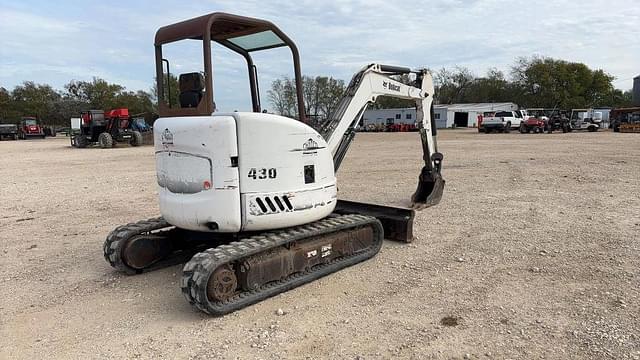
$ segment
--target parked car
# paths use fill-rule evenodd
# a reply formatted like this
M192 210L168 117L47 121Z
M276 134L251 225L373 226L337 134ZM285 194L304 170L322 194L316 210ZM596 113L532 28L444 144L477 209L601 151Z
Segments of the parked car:
M509 132L513 129L519 129L520 125L525 118L526 112L518 110L519 111L502 111L496 112L494 116L491 116L483 119L482 125L484 132L489 133L494 131L501 132Z

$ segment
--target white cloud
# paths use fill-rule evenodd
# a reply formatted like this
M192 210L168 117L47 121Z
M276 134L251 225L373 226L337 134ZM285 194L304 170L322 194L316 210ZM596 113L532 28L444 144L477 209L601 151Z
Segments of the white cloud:
M313 75L329 75L347 80L364 65L376 61L408 66L438 68L459 65L468 67L478 75L492 66L507 72L517 56L540 55L587 63L591 68L602 68L620 79L628 79L638 74L640 7L635 0L587 0L580 2L568 0L549 1L462 0L406 1L366 0L324 2L315 0L287 1L227 0L192 3L170 0L113 5L109 3L79 6L77 2L60 1L53 5L46 5L0 5L0 31L2 38L0 49L0 84L9 88L27 79L60 87L70 79L89 79L95 75L124 85L131 90L151 88L154 75L153 39L156 29L161 26L214 11L222 11L272 20L296 42L301 54L303 72ZM246 90L243 60L238 55L213 53L217 103L228 109L240 107L247 101L238 101L239 93ZM269 83L275 77L292 74L290 53L275 49L272 53L256 54L261 75L263 99ZM624 89L631 87L631 80L614 84Z

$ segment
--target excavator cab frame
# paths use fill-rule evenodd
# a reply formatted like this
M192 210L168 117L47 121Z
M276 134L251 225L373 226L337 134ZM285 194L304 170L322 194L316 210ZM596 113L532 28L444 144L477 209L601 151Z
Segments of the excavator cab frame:
M257 72L257 68L251 56L252 52L260 51L282 47L288 47L292 53L298 110L298 119L302 121L306 120L302 88L302 79L299 52L294 42L275 25L269 21L219 12L209 14L160 28L156 33L154 45L155 49L156 75L158 93L159 113L160 117L191 116L211 115L215 110L213 88L213 69L211 51L211 41L215 42L243 56L246 61L249 78L253 112L261 112L261 108ZM167 64L167 72L169 75L169 61L163 58L163 45L189 39L203 41L204 70L203 79L198 73L182 74L180 87L181 93L196 93L196 101L186 101L189 106L182 106L171 104L169 81L165 82L164 64Z

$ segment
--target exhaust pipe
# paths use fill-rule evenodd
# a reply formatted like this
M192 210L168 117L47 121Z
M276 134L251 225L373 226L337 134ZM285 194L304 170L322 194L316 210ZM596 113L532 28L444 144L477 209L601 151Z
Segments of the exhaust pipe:
M442 177L440 171L442 158L442 154L438 153L435 153L432 158L435 165L435 167L430 170L427 166L423 167L419 176L417 189L411 198L411 208L417 210L421 210L438 204L441 200L445 184L445 181Z

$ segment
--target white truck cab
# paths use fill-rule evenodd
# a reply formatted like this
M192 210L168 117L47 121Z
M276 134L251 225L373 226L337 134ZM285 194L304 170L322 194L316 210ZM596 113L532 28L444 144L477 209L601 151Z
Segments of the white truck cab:
M515 111L500 111L496 112L494 116L488 117L484 119L483 123L484 132L487 133L493 132L494 130L498 132L510 132L511 129L518 129L520 125L528 116L525 110L519 110Z

